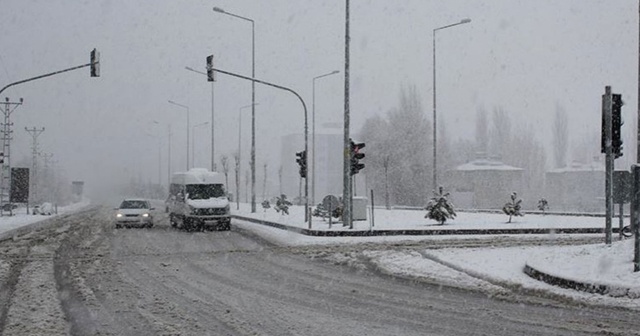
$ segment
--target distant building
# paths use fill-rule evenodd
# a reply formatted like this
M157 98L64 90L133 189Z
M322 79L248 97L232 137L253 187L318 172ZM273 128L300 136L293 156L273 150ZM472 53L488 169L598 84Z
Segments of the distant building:
M605 180L605 168L601 162L594 162L589 164L579 164L575 163L568 167L548 171L545 175L545 182L547 195L545 197L549 203L550 211L602 212L605 210L604 192Z
M317 128L315 140L316 153L315 162L316 166L315 189L315 204L319 203L327 195L341 195L343 186L342 178L343 166L342 156L343 140L343 136L342 129L326 123L323 128ZM282 137L282 144L281 159L283 171L282 182L283 191L291 200L300 195L304 196L304 180L300 181L299 166L296 162L296 153L304 150L304 136L301 134L291 134ZM312 133L309 132L308 146L309 148L308 162L309 168L309 177L311 179L312 163ZM313 199L312 194L312 181L309 179L309 186L310 204Z
M485 159L477 159L477 160L461 165L452 170L446 172L445 180L446 182L445 186L446 190L450 192L452 201L457 208L462 209L501 209L508 200L512 192L520 192L523 185L523 169L507 165L497 160Z

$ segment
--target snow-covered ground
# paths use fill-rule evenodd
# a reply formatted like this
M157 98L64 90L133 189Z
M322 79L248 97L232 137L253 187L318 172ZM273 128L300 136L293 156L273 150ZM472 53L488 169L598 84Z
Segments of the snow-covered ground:
M604 245L604 234L580 236L602 237L602 243L573 246L532 246L528 244L515 247L449 248L437 249L405 250L368 247L364 255L384 272L411 277L444 281L454 286L476 289L494 293L507 288L543 293L588 303L640 308L640 272L633 273L633 238L619 240L618 234L614 234L613 245ZM602 228L605 221L603 217L589 217L542 215L527 214L523 217L514 217L512 223L507 224L508 216L501 214L479 213L459 213L455 219L442 226L424 218L425 211L375 209L375 227L368 221L357 221L352 229L335 222L330 229L328 222L315 217L311 228L320 230L450 229L542 228ZM368 242L383 243L396 243L400 241L427 241L453 239L496 239L482 235L470 236L400 236L378 237L312 237L247 222L240 222L240 226L279 244L294 246L304 245L351 244ZM300 228L308 228L308 224L304 222L304 207L290 207L290 216L278 214L273 208L265 210L257 203L257 213L251 214L249 204L240 204L239 211L233 203L232 212L239 215L275 222ZM607 295L594 294L553 286L531 278L523 272L526 264L549 275L585 283L608 286L615 290ZM356 256L337 254L334 257L338 263L350 258L353 263ZM551 234L551 238L561 241L570 235ZM531 238L531 235L518 235L524 239ZM613 222L614 227L619 226L617 217ZM549 235L537 235L536 237L549 237Z
M58 207L58 215L54 214L49 216L45 215L37 215L27 214L26 208L19 208L14 210L14 216L4 216L0 217L0 235L6 232L48 219L65 214L77 211L89 205L90 201L85 199L86 200L66 206Z

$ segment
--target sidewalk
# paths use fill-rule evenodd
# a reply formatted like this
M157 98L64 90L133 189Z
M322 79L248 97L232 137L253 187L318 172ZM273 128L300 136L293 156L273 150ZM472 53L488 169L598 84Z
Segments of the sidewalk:
M81 202L62 207L58 207L58 214L48 216L42 215L35 215L27 214L25 208L21 208L14 210L14 216L4 216L0 217L0 241L4 240L14 235L19 232L26 232L33 229L38 223L58 217L62 215L78 211L90 204L89 200L84 200Z

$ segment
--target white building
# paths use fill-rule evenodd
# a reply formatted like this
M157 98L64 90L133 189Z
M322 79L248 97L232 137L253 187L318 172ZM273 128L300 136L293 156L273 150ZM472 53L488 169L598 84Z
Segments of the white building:
M309 168L309 186L310 204L314 205L321 202L326 195L341 195L343 186L342 176L343 166L342 154L343 142L343 128L329 127L324 127L317 127L315 139L316 154L315 161L316 168L315 185L315 198L312 194L313 161L312 156L312 134L310 130L308 142L309 154L307 159ZM291 134L282 137L282 149L281 154L282 170L282 190L291 200L300 195L304 196L304 180L300 180L299 166L296 162L296 153L304 151L304 134Z

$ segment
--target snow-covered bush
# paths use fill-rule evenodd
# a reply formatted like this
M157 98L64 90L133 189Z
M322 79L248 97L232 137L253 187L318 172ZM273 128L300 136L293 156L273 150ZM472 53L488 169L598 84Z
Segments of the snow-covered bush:
M288 209L291 204L292 206L291 202L287 200L286 195L283 194L279 197L277 197L276 204L274 208L278 213L289 215Z
M512 199L504 205L503 210L504 213L509 216L509 221L507 222L511 224L512 216L524 216L524 215L521 211L521 204L522 200L517 198L517 193L513 192L510 197Z
M439 222L442 226L447 219L453 219L456 215L453 204L448 200L449 193L444 193L443 187L439 187L438 191L434 192L434 196L428 203L426 207L427 213L424 217Z

